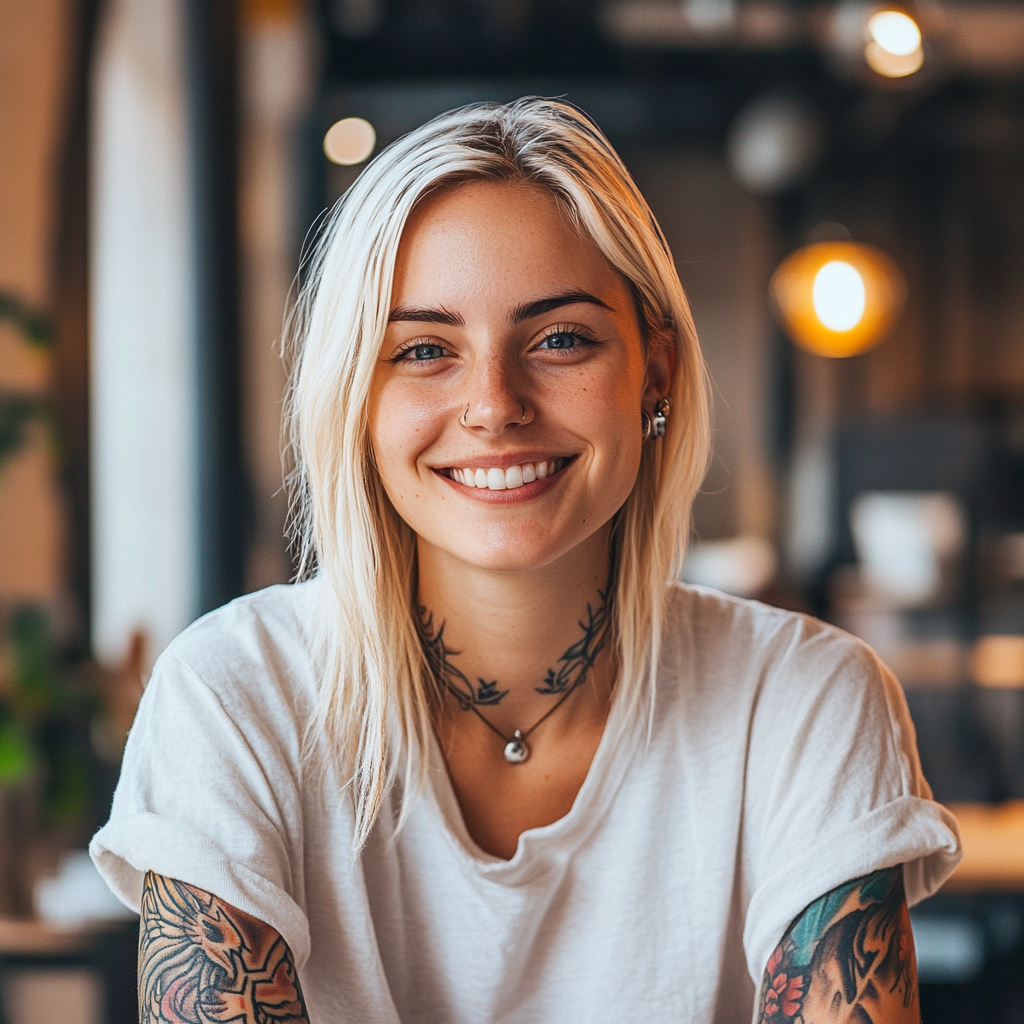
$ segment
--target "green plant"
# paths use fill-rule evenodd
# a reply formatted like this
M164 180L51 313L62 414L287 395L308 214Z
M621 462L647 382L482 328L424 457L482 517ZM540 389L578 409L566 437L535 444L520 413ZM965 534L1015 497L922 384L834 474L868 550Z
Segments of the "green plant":
M36 606L20 606L8 611L0 623L9 655L0 671L0 786L11 788L39 779L44 810L51 823L66 823L80 819L87 810L90 797L88 747L80 739L87 734L95 703L87 688L69 683L75 676L71 666L62 665L46 613ZM59 451L55 421L49 399L34 394L0 390L0 468L27 442L32 421L46 425L55 450ZM0 292L0 321L14 325L27 345L48 350L52 336L47 318L11 294Z
M9 620L9 667L0 698L0 785L17 786L41 772L43 808L51 823L67 823L79 819L90 805L89 763L78 737L85 735L96 703L87 689L73 684L74 675L58 663L55 645L46 615L40 608L25 606L15 609Z
M0 291L0 322L7 321L16 327L28 344L41 348L49 348L52 341L52 333L49 321L45 315L33 310L14 294Z
M55 438L54 422L49 401L39 396L22 392L0 389L0 467L15 454L27 440L28 428L32 421L40 421L48 427L51 437ZM52 343L52 335L47 318L10 293L0 292L0 323L9 322L20 334L25 343L36 349L48 350Z

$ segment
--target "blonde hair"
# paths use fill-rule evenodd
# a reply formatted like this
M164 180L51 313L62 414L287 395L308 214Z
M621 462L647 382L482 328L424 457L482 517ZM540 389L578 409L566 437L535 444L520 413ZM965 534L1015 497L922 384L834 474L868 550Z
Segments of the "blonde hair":
M667 587L679 573L689 531L692 501L704 475L710 445L706 374L689 307L665 238L621 160L593 122L568 103L528 97L509 104L478 104L445 113L388 147L370 163L334 209L311 256L289 328L292 369L286 408L294 470L291 477L293 521L302 577L317 573L321 588L317 627L321 672L318 701L307 735L307 752L325 740L352 791L355 813L354 850L365 843L394 775L393 741L405 747L405 793L419 792L425 768L424 752L430 740L433 684L414 621L416 538L388 501L377 472L368 432L367 401L387 322L397 252L405 224L416 205L438 189L480 179L526 184L546 190L631 285L646 345L675 344L677 352L667 433L661 441L644 445L637 481L615 521L611 640L619 671L616 698L635 712L642 697L653 698Z

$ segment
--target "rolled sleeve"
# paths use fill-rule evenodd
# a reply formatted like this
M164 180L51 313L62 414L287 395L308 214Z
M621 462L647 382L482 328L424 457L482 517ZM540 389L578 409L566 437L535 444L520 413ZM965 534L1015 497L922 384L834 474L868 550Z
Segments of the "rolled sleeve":
M790 924L815 900L846 882L884 868L903 865L908 902L913 905L935 892L953 871L961 857L956 820L934 800L920 769L913 728L900 685L867 647L837 631L827 629L800 649L802 691L782 682L777 693L770 680L766 686L763 711L755 720L748 793L751 826L751 893L744 924L744 946L749 974L759 984L768 959ZM778 668L780 678L795 678L785 660Z
M98 869L116 896L138 913L145 874L149 870L203 889L275 928L287 942L299 967L307 960L310 945L308 921L301 905L302 889L295 846L302 839L298 793L296 743L281 742L280 716L289 712L246 690L244 665L215 692L188 665L166 655L157 664L131 731L109 821L94 837L89 850ZM276 714L278 729L270 727Z

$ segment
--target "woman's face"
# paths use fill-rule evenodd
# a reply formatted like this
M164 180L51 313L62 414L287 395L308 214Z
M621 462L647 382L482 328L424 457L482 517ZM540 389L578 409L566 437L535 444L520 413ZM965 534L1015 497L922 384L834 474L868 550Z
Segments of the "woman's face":
M531 187L481 182L461 186L423 204L408 221L398 253L389 322L370 396L370 435L384 487L400 516L435 553L490 570L521 571L550 564L582 545L605 545L607 523L628 497L637 475L641 452L641 413L668 391L673 355L671 345L654 346L648 367L632 298L627 285L590 240L579 236L549 194Z

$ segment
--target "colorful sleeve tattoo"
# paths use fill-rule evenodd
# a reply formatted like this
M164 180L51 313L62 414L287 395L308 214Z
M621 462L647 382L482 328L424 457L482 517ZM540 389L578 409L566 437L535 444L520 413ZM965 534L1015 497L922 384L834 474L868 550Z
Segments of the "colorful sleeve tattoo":
M140 1024L309 1024L291 951L277 930L198 888L149 872L145 877L140 928L139 967Z
M757 1020L760 1024L819 1024L827 1021L854 1024L920 1024L915 949L904 890L902 866L883 870L839 886L809 906L792 924L769 959L764 976Z

